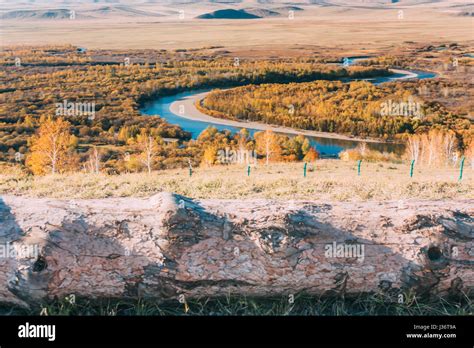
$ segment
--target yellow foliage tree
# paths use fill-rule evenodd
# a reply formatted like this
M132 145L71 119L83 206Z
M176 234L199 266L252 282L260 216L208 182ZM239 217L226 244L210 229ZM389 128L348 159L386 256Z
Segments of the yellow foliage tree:
M27 115L24 120L23 123L23 124L25 127L29 127L31 128L35 126L35 122L33 118L29 115Z
M457 149L458 145L455 133L451 131L437 129L433 129L426 133L409 135L407 140L406 157L411 160L415 160L419 164L430 166L437 166L446 165L450 163L456 163L455 159L459 157Z
M160 137L152 135L151 133L143 129L140 134L136 136L135 142L137 146L140 151L138 158L144 167L146 167L148 173L151 173L154 162L156 157L159 150L160 145L162 141Z
M75 138L70 133L70 123L60 118L53 119L49 117L40 119L40 125L37 132L30 140L30 154L28 155L26 163L34 174L38 175L62 173L74 167L76 157L73 149L77 142Z
M279 141L278 136L268 129L264 132L259 132L255 133L256 149L259 155L265 156L266 165L269 165L270 160L275 161L281 158L282 148Z
M305 156L304 159L305 162L312 162L316 161L319 157L319 153L312 147L310 147L308 151L307 151Z
M205 149L201 163L202 166L210 166L216 163L217 159L217 154L216 156L217 151L216 147L212 145L210 146L209 146Z
M474 170L474 137L468 144L464 152L464 156L465 156L467 160L469 160L471 164L471 168L473 168Z
M97 147L95 146L89 150L89 155L85 164L85 169L89 172L95 174L96 174L100 173L101 155Z

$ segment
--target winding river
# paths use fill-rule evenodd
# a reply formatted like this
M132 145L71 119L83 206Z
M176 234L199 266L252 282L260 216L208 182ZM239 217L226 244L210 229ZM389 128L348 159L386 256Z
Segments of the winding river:
M215 127L219 130L229 130L233 132L237 132L243 128L249 129L250 135L260 130L270 129L278 133L289 135L293 135L302 134L308 138L321 155L321 157L336 157L342 150L356 147L361 141L344 135L311 131L298 130L285 127L267 125L262 123L234 121L211 117L198 111L194 105L196 101L202 99L211 90L194 90L176 94L171 96L161 97L155 100L145 103L141 109L142 114L151 116L158 115L169 123L178 125L183 129L191 133L194 140L198 135L209 126ZM366 79L375 84L392 81L416 78L421 79L432 78L436 76L434 73L411 70L400 70L392 69L392 76ZM403 146L399 144L385 143L374 140L368 140L368 146L373 149L384 152L399 152L403 151ZM351 62L352 63L358 59L354 58Z

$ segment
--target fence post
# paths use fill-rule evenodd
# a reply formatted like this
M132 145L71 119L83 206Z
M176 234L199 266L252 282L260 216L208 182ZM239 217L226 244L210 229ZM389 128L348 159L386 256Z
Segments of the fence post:
M461 160L460 169L459 179L457 180L461 181L463 176L463 171L465 159L464 155Z
M413 177L413 172L415 160L413 160L411 161L410 172L410 177Z
M358 176L360 176L360 169L362 160L359 160L358 163Z
M307 169L307 162L305 162L304 165L304 177L306 177Z

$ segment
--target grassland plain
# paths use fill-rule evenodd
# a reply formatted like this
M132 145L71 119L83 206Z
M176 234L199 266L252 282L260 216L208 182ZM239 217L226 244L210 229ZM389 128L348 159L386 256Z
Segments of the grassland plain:
M27 175L16 169L4 169L0 175L0 194L21 195L40 197L63 198L147 197L159 192L167 191L198 199L212 198L221 199L243 199L262 198L282 200L343 201L371 201L417 199L439 200L446 199L474 199L474 170L469 166L464 166L463 179L459 182L459 167L415 167L413 177L409 178L410 165L404 162L396 163L382 163L362 162L360 176L357 175L357 162L349 162L338 160L324 159L308 165L307 176L304 178L303 163L278 163L251 167L249 176L245 165L216 166L209 168L195 168L191 177L187 169L179 169L156 171L150 174L134 173L115 175L76 173L51 176L35 176Z
M287 17L267 18L248 20L223 19L209 20L196 19L190 8L182 5L174 8L173 14L166 17L141 19L116 17L86 20L78 18L73 20L66 19L49 21L4 20L2 27L5 45L22 44L50 44L69 43L90 48L116 48L125 49L158 47L167 49L194 48L219 45L232 46L236 48L259 48L263 46L270 51L274 45L291 45L297 42L300 46L313 45L351 45L355 48L394 45L402 44L407 41L416 41L435 42L439 40L448 40L460 42L473 41L471 16L458 16L428 7L398 8L341 8L337 6L321 7L310 7L306 11L296 14L292 21ZM185 12L184 18L180 19L177 12L182 8ZM399 16L399 10L403 9L403 20Z

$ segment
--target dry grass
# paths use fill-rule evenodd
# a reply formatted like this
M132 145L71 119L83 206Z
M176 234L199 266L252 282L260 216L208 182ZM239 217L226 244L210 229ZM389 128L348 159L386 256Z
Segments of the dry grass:
M351 201L417 199L474 199L474 170L466 166L462 182L458 181L459 169L450 167L438 168L415 168L413 179L409 177L409 165L388 163L362 163L361 176L357 176L357 162L346 162L338 160L319 160L315 165L308 166L307 178L303 176L303 163L274 164L267 167L263 165L251 169L251 173L248 178L246 167L241 165L220 166L204 169L198 167L190 178L187 169L159 171L149 175L144 173L113 176L77 173L66 175L35 177L26 175L14 170L0 175L0 194L24 195L40 197L67 198L94 198L135 196L146 197L162 191L169 191L195 198L211 198L232 199L247 198L298 199L338 201Z
M199 20L192 18L196 13L184 5L187 14L184 20L179 20L177 13L160 19L137 20L118 18L112 18L101 20L73 20L39 21L7 20L1 27L4 34L4 44L72 44L93 49L194 48L221 45L236 48L245 44L245 49L264 47L268 49L267 53L272 54L271 49L280 45L321 46L347 46L355 49L375 47L383 47L402 44L406 41L425 42L451 41L460 42L473 41L471 30L472 25L471 18L441 12L429 6L422 8L404 8L404 19L398 19L398 8L375 9L327 7L311 7L305 11L296 13L293 20L283 17L252 20ZM207 11L203 8L200 13Z

